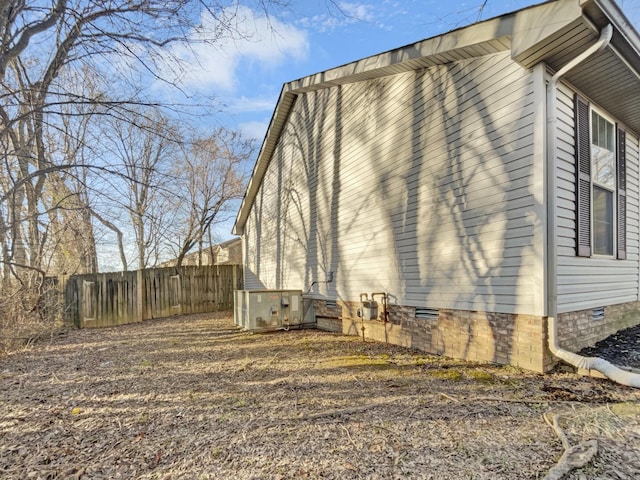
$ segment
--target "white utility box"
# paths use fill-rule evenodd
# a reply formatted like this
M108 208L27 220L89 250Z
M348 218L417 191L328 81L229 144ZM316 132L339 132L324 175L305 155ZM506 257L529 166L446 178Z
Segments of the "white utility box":
M280 330L301 325L303 321L303 306L301 290L236 290L235 295L234 322L238 326L250 331L259 331Z

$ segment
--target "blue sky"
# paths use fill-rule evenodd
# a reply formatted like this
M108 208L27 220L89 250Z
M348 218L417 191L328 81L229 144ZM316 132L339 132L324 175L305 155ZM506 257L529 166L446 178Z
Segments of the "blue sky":
M538 3L533 0L487 0L484 9L479 11L485 0L449 1L435 0L384 0L365 2L330 0L291 0L291 5L285 9L272 11L269 18L246 7L240 7L232 13L244 38L220 43L217 48L198 46L193 51L180 54L191 65L183 80L185 90L213 96L223 105L216 122L241 131L247 136L262 141L283 83L378 53L415 42L468 24ZM618 0L619 4L634 25L640 25L640 0Z
M263 139L277 101L283 83L443 33L464 26L541 2L533 0L487 0L481 12L485 0L382 0L365 2L334 0L290 0L290 6L280 10L271 10L268 19L264 14L243 6L222 13L234 22L242 37L219 42L215 48L201 43L188 50L173 50L187 63L181 80L183 91L198 96L214 96L216 113L200 123L203 129L222 125L242 132L246 137L255 139L258 147ZM640 0L617 0L631 22L638 29L640 25ZM233 220L222 224L215 233L216 241L230 239ZM204 23L215 29L216 23L203 17ZM251 172L252 164L246 168Z

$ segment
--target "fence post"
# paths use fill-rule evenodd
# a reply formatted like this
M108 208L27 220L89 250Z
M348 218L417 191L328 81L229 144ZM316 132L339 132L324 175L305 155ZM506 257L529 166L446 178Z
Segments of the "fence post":
M236 266L234 266L233 269L233 281L232 279L233 284L231 290L232 300L235 296L234 291L238 289L238 270Z
M142 322L144 320L143 315L143 273L142 269L137 269L136 293L136 298L137 320L138 322Z

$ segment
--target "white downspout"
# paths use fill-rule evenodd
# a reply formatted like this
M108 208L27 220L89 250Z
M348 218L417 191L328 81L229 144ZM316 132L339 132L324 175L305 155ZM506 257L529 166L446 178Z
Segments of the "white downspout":
M553 355L578 368L598 371L614 382L633 387L640 388L640 375L619 368L604 359L596 357L585 357L568 351L561 348L558 343L557 320L557 246L556 235L557 203L557 159L556 154L557 124L557 85L561 77L592 55L601 51L608 46L613 34L613 28L610 24L601 30L600 37L596 43L564 66L551 77L547 89L547 122L548 156L549 160L547 173L548 229L547 275L548 289L547 307L548 329L548 346Z

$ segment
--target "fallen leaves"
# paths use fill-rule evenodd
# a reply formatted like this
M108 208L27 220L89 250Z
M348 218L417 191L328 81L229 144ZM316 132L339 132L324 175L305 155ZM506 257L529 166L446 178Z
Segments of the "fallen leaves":
M640 478L640 453L625 446L640 441L639 392L604 381L567 374L540 376L509 367L467 364L384 344L310 330L254 336L234 328L228 314L209 314L160 320L100 330L80 330L0 360L0 477L9 479L42 478L110 479L115 478L266 478L365 478L502 479L541 478L562 454L562 447L540 415L548 410L572 416L573 427L563 426L573 445L580 443L584 434L599 438L598 452L588 466L588 478ZM579 468L565 478L578 478L583 472Z

